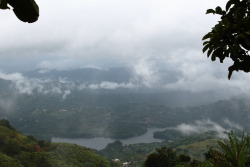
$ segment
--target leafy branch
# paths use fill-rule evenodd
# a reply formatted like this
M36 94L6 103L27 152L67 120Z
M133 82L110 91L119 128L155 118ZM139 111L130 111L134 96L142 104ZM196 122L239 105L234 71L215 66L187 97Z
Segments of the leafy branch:
M202 38L203 42L203 52L207 52L207 57L211 57L211 60L214 61L218 58L222 64L225 58L229 58L233 60L234 64L228 68L229 73L227 78L230 79L232 75L233 71L237 71L241 70L245 72L250 72L250 59L249 55L250 45L250 0L229 0L226 5L225 10L218 6L214 9L208 9L206 14L216 14L221 16L221 20L213 27L211 31Z

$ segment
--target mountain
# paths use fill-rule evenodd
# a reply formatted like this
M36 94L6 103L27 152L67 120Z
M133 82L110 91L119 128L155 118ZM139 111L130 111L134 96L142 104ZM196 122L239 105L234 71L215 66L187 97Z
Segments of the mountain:
M166 84L175 82L178 77L177 73L170 71L160 71L161 75L160 79L157 80L157 84L153 82L155 80L146 74L138 74L132 69L128 67L118 67L114 68L104 69L89 68L65 70L59 70L39 69L22 73L14 73L10 74L0 73L0 91L9 92L2 97L2 101L11 101L11 98L26 94L36 96L56 96L62 100L70 97L73 98L80 96L85 96L84 99L94 99L97 104L98 102L112 99L111 103L119 101L126 103L128 100L143 103L161 104L171 106L190 106L202 104L207 104L221 99L217 92L197 92L169 89L163 86Z
M156 127L161 128L170 127L178 129L180 132L188 134L197 133L204 131L217 129L221 133L228 129L235 129L249 131L249 112L250 108L248 99L244 98L233 98L230 100L224 100L209 104L187 107L178 107L166 105L157 95L144 94L144 96L136 94L98 93L84 91L82 92L73 92L63 100L59 96L53 95L33 95L19 95L12 107L13 111L0 111L1 117L9 119L18 130L26 134L31 134L44 139L49 139L52 137L69 137L73 138L84 137L109 137L117 139L128 138L140 135L146 132L148 128L152 128ZM159 136L165 136L163 134Z
M38 70L24 72L23 75L30 78L35 78L43 80L49 79L53 80L58 81L61 79L65 79L68 81L80 83L99 83L103 81L114 82L119 83L123 83L123 82L127 83L133 75L131 70L127 68L121 67L118 67L114 68L103 69L91 68L74 69L68 70L55 70L57 69L52 70L42 69L36 69Z
M249 112L249 100L245 97L218 101L219 97L213 92L195 92L147 87L133 80L133 72L127 68L119 67L120 68L100 69L89 68L68 70L40 70L30 71L22 74L18 73L10 74L1 74L0 85L0 117L9 119L17 129L26 135L31 134L44 139L49 139L52 137L94 137L99 136L117 138L115 139L126 138L140 135L146 132L147 128L158 127L183 127L188 126L193 128L202 125L204 130L214 128L218 123L220 127L226 129L234 128L248 130ZM202 131L201 128L196 131Z

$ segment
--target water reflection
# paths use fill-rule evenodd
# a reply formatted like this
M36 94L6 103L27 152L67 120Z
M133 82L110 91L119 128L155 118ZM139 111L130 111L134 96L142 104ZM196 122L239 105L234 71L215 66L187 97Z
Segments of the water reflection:
M62 142L71 143L83 146L94 149L99 150L103 149L110 143L114 142L116 140L114 139L101 137L89 138L77 138L73 139L67 138L58 138L54 137L53 139L52 137L52 142ZM134 144L141 143L149 143L156 142L160 142L163 140L153 138L153 133L157 131L163 131L167 129L165 128L149 128L146 133L140 136L130 138L126 139L120 140L124 145Z

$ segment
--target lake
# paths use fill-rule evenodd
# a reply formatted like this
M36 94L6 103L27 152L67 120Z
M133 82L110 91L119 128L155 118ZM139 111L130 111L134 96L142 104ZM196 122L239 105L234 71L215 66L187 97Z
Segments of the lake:
M99 137L91 138L62 138L54 137L50 140L52 140L52 142L63 142L75 144L98 150L104 149L109 143L112 143L117 140L110 138ZM157 131L163 131L167 129L165 128L148 128L147 132L144 134L143 135L130 138L126 139L122 139L118 140L120 141L125 145L143 143L145 143L160 142L164 140L156 139L153 137L153 133Z

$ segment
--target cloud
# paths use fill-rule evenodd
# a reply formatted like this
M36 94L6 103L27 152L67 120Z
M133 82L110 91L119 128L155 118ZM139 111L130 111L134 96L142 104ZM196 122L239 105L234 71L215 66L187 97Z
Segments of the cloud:
M230 95L233 96L238 95L244 93L250 88L246 85L248 85L249 81L249 77L245 74L241 73L235 74L234 78L230 80L227 79L227 70L226 70L228 66L224 65L219 65L221 66L220 68L218 64L212 64L209 62L200 61L196 66L192 63L187 61L184 63L179 62L179 73L181 74L176 82L168 84L165 85L165 88L175 90L181 90L193 92L202 92L211 91L219 93L217 94L222 94L226 96ZM219 69L221 68L225 68L225 70Z
M37 89L36 90L40 91L44 88L43 87L38 81L39 80L30 80L26 78L20 73L16 73L8 74L1 72L0 73L0 78L5 80L12 81L16 90L20 93L31 94L32 94L33 90Z
M64 101L69 94L70 96L71 91L69 90L65 90L63 95L62 98Z
M120 88L135 88L136 86L132 83L120 83L112 82L104 81L99 84L91 84L87 86L88 88L93 89L107 89L112 90ZM86 87L85 83L84 85L81 85L81 88L86 88Z
M203 0L202 3L197 0L186 1L186 0L173 1L157 0L147 0L149 1L137 0L130 1L124 0L106 0L105 2L100 0L93 0L77 1L73 3L63 0L55 0L53 1L44 1L38 2L41 9L41 15L38 22L29 25L18 21L11 11L2 14L0 18L5 23L0 32L2 45L0 47L0 67L14 71L23 71L38 68L60 69L81 68L91 65L103 68L114 66L129 66L133 68L134 75L128 83L97 83L97 85L87 85L83 83L81 89L86 86L92 89L112 89L120 87L133 87L136 85L152 88L163 88L166 90L179 90L197 92L215 91L220 95L236 95L243 92L248 92L248 87L249 79L245 76L241 74L234 75L231 81L227 81L227 69L230 62L220 65L217 63L211 63L201 51L202 47L202 36L210 30L212 26L216 23L219 17L205 14L207 8L213 8L219 5L224 6L226 2L221 2L214 0ZM16 85L22 90L31 93L33 89L38 89L37 81L22 82ZM39 87L40 90L45 88ZM57 92L60 92L58 87Z
M236 129L242 131L243 131L243 127L236 123L232 122L227 118L226 118L222 121L228 126L230 127L228 128Z
M38 22L34 24L25 24L17 20L12 12L4 12L0 17L1 20L5 23L0 32L2 45L0 47L0 67L10 71L23 71L38 68L61 69L82 68L90 65L94 67L102 68L118 66L131 66L134 74L129 83L125 83L121 85L113 83L98 83L98 85L85 85L93 89L112 89L120 87L134 87L130 85L141 85L148 88L163 88L166 90L179 90L195 92L202 92L211 91L218 92L218 96L222 96L235 95L249 91L249 77L242 73L235 73L230 81L227 80L227 68L233 62L227 61L223 64L215 63L211 63L201 51L202 47L202 36L209 31L219 18L213 15L205 15L206 8L214 8L219 5L224 6L226 2L219 2L215 0L205 0L201 2L197 0L188 1L184 0L175 1L153 0L144 1L140 0L126 1L128 0L109 0L105 1L97 0L88 0L69 3L64 0L55 0L53 1L44 1L38 2L42 12ZM33 89L38 89L37 81L27 82L25 77L17 86L20 90L31 93Z
M134 65L132 71L133 69L134 77L130 80L132 80L132 82L138 83L143 85L147 87L155 87L159 80L158 71L156 70L159 70L152 65L153 61L149 61L144 58L139 61Z
M16 81L21 80L25 80L22 74L20 73L16 73L8 74L1 72L0 73L0 78L1 78L5 80Z
M210 120L211 119L203 120L198 120L193 123L194 124L189 124L183 123L172 129L175 129L181 132L182 134L187 135L198 134L203 133L209 131L213 131L217 132L218 137L222 138L226 138L227 136L225 132L227 132L233 129L242 130L242 127L237 124L233 123L226 118L224 121L228 126L229 124L229 129L227 129L223 127L219 124Z
M72 92L69 90L64 90L69 88L72 89L74 88L74 84L69 83L66 78L59 78L59 81L57 82L50 80L44 80L29 78L25 77L20 73L15 73L9 74L1 72L0 73L0 78L4 80L7 80L12 82L12 85L9 86L12 86L5 89L11 89L11 87L15 88L15 93L22 94L26 94L30 95L34 93L47 94L62 94L62 99L64 99Z
M0 33L1 37L0 41L3 45L0 46L0 62L9 62L6 67L3 63L4 68L14 68L20 70L28 69L37 67L60 68L66 68L83 67L90 64L97 66L111 66L130 65L146 56L148 56L152 58L159 55L168 57L171 51L183 48L201 49L201 36L210 30L211 26L217 21L218 17L214 16L205 16L205 12L207 8L212 8L225 3L212 0L204 0L201 4L199 0L184 1L186 0L172 1L167 1L161 0L157 1L151 0L146 1L140 0L129 1L125 0L106 0L108 1L94 0L78 1L69 4L67 0L56 0L52 1L44 1L38 2L41 10L41 15L38 22L31 24L25 24L17 20L12 11L5 12L0 18L5 24Z
M87 85L83 83L79 85L78 88L79 90L83 90L83 89L87 88Z
M229 81L227 77L228 73L227 68L233 62L227 61L223 64L216 62L212 62L203 55L201 51L196 50L187 48L183 48L183 49L172 51L168 57L161 56L157 56L154 58L145 57L139 61L135 61L134 65L132 67L134 76L131 80L131 82L143 85L149 88L161 88L167 90L180 91L184 91L196 93L204 92L212 92L217 93L218 97L222 98L240 95L246 93L244 92L250 91L250 87L248 85L250 79L247 73L240 72L238 73L234 73L232 79Z
M13 73L7 74L9 73L0 72L0 78L6 80L11 81L13 85L9 85L16 89L14 91L19 94L26 94L30 95L35 93L44 94L44 95L49 94L57 94L62 95L62 99L65 100L70 93L74 90L93 89L100 89L113 90L121 88L130 89L132 89L137 87L140 85L134 85L136 84L130 82L126 83L125 82L121 83L112 82L106 81L101 81L103 82L92 84L94 83L75 83L74 81L70 81L66 78L59 77L59 79L58 80L46 79L39 79L29 78L24 76L20 73ZM47 71L42 71L42 73L45 72L49 72ZM5 88L7 89L11 89L10 86L9 88Z
M37 65L37 68L46 69L55 69L62 70L82 68L82 64L81 61L74 59L70 58L63 58L61 59L44 60L42 61Z
M0 110L1 108L0 112L9 112L14 111L15 107L16 107L15 104L15 97L8 98L2 97L0 99Z

